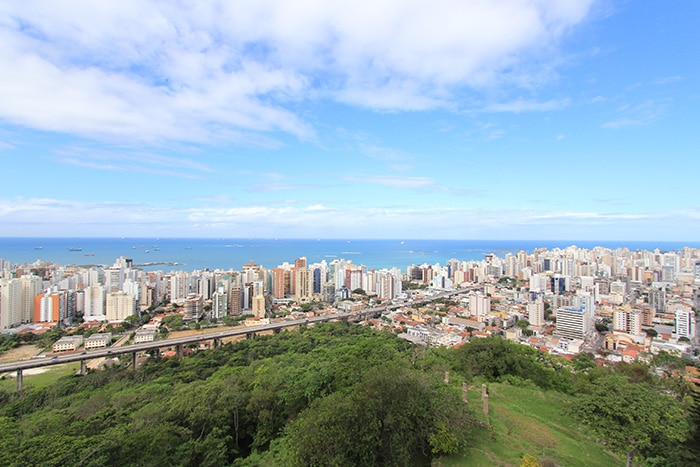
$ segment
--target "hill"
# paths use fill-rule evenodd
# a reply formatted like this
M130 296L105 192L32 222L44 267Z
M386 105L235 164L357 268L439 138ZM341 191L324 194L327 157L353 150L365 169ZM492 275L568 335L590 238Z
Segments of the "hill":
M117 368L89 372L86 376L64 376L52 384L21 392L0 391L0 465L192 465L233 466L274 465L416 465L520 465L524 455L534 456L544 465L623 465L622 458L609 453L596 439L606 439L598 430L619 428L604 421L592 422L571 411L580 401L601 402L596 392L599 381L634 387L654 395L668 415L659 415L655 408L640 406L634 413L655 415L657 423L634 419L620 430L643 434L632 453L641 460L652 457L669 465L683 465L684 459L672 458L679 445L689 441L687 419L679 415L683 405L651 384L661 384L644 369L623 370L641 381L633 384L627 377L598 370L584 371L531 349L497 338L479 340L457 349L422 349L387 333L345 323L333 323L248 340L197 353L181 361L155 354L137 370ZM483 414L480 393L481 383L487 383L491 402L488 417ZM472 385L466 405L462 400L462 385L465 381ZM611 446L624 455L628 446L621 442ZM444 382L445 371L450 372L450 385Z
M575 401L575 397L555 391L547 391L534 387L521 387L500 383L488 383L489 403L489 415L484 415L480 388L470 389L469 394L469 404L477 418L487 426L483 429L476 430L463 453L439 459L436 465L445 466L520 466L524 456L528 454L539 459L543 465L579 466L603 466L624 465L624 460L609 452L581 427L580 423L565 414L567 407Z

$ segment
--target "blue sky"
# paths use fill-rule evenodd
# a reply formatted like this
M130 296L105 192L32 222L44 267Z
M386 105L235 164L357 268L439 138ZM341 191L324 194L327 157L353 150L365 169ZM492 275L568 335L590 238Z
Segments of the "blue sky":
M553 0L357 1L353 2L252 0L211 2L74 1L72 6L46 1L3 2L0 14L0 236L149 236L323 238L545 239L697 241L700 236L700 85L700 2Z

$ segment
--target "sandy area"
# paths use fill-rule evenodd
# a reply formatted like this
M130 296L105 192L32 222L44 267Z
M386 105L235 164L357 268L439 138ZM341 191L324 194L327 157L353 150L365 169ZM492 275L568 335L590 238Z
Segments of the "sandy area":
M10 350L0 355L0 363L12 362L22 360L26 360L32 357L41 353L39 348L34 345L20 345L20 346Z
M23 376L24 376L41 374L49 370L46 368L29 368L31 369L26 369L22 370L22 372ZM8 372L10 373L5 373L6 376L12 377L16 377L16 372Z

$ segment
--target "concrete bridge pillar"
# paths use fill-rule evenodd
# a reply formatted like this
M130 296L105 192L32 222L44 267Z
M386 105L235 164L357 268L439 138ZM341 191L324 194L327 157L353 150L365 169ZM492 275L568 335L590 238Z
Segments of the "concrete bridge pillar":
M177 356L178 360L182 360L184 356L184 349L183 344L177 344L176 347Z
M80 375L85 375L87 371L86 360L81 360Z
M138 365L138 361L137 352L133 352L132 355L132 367L134 371L137 369Z
M20 392L22 391L23 383L23 374L22 369L19 369L18 368L16 377L17 381L17 391Z
M252 332L248 333L246 333L246 339L255 339L256 335L256 333Z

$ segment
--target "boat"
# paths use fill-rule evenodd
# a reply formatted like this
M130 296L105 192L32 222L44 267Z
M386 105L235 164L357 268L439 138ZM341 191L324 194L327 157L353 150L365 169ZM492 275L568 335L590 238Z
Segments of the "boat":
M69 248L68 251L73 251L77 252L82 251L82 248L78 247L79 248Z
M43 250L43 246L37 246L33 248L36 250Z
M84 256L95 256L95 253L85 253Z

